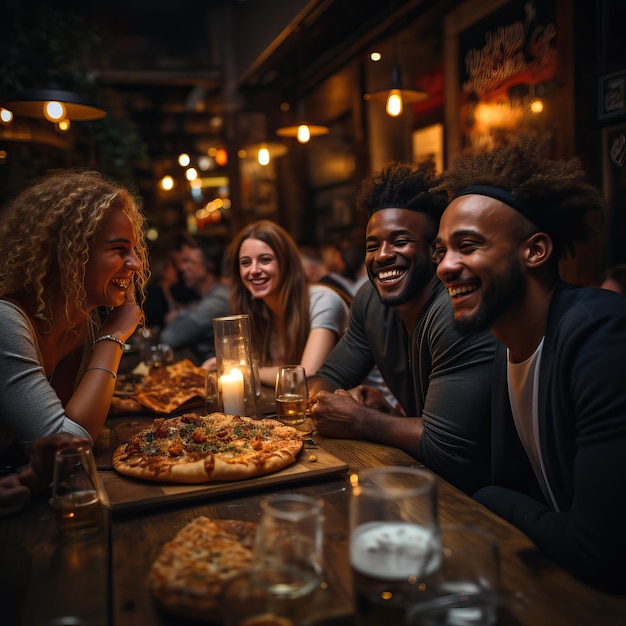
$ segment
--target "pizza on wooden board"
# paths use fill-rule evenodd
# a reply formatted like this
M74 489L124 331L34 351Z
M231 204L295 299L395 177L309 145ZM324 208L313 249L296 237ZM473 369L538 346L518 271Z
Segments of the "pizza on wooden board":
M296 457L303 445L301 432L276 420L268 419L260 420L221 413L206 415L188 413L170 418L155 418L151 425L138 433L114 452L112 461L114 469L121 474L151 481L189 484L239 480L275 472L296 462Z
M144 376L134 373L118 376L111 406L111 413L138 412L145 408L155 413L164 414L169 414L194 398L205 398L206 370L196 366L190 359L184 359L173 364L158 368L151 368Z
M180 616L207 621L219 621L218 598L226 582L236 575L251 568L253 564L253 547L256 523L236 520L212 520L200 515L179 531L176 536L162 547L149 573L148 583L151 594L158 605L166 611Z

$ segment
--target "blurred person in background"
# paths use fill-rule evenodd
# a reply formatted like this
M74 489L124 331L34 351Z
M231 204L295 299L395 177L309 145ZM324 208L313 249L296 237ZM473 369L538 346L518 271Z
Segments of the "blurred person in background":
M198 294L200 300L174 312L160 332L160 340L176 350L188 348L193 355L193 359L198 365L215 356L213 318L230 314L229 296L231 289L221 281L223 259L225 246L220 238L196 236L188 239L182 246L182 255L180 261L182 276L186 286Z
M352 303L353 295L350 291L346 289L345 284L339 282L335 280L328 274L328 270L324 262L323 257L319 249L313 246L303 246L299 246L299 252L304 271L308 281L312 284L323 284L335 290L349 307Z

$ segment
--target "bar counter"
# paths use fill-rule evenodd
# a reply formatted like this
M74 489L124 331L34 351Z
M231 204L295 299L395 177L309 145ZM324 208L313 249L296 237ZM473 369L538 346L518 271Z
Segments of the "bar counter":
M349 475L362 468L389 465L416 466L415 460L397 449L361 441L330 439L313 432L314 443L347 465L347 469L311 478L304 473L301 480L257 488L253 481L237 492L169 504L166 499L157 506L145 506L136 510L108 511L104 531L93 540L75 544L63 544L56 539L55 525L46 497L36 498L19 514L0 519L0 553L2 557L0 603L3 615L2 624L13 626L191 626L197 622L165 614L154 604L147 587L147 574L162 545L197 515L217 518L259 521L259 499L265 494L280 491L293 491L321 497L324 501L325 519L325 588L319 591L312 611L319 625L350 625L354 623L348 550L348 504L350 493ZM469 523L491 531L500 542L502 585L508 598L499 622L504 626L536 625L565 626L597 624L616 626L626 624L626 598L598 592L579 582L540 554L522 533L440 478L437 485L440 523ZM95 445L96 459L104 480L112 452L118 444L119 425L130 418L118 417L108 419L105 435ZM311 430L311 424L303 424L303 431Z

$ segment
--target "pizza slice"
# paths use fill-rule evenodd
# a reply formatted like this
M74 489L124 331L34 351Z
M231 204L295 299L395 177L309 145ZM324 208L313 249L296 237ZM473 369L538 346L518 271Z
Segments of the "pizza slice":
M156 603L166 611L180 616L207 621L219 621L218 598L226 582L236 575L253 567L253 547L256 523L236 520L211 520L202 516L196 518L180 530L174 538L163 546L151 568L148 579L149 589Z
M203 399L205 394L206 371L195 365L190 359L185 359L176 363L159 368L151 368L146 375L142 376L133 375L124 377L116 387L112 403L112 413L139 412L145 408L155 413L168 414L182 407L194 399Z

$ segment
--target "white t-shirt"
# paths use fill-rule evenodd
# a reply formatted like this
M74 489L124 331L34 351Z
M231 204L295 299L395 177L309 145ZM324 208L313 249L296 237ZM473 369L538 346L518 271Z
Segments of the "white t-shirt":
M551 503L555 511L559 510L546 476L542 455L538 421L538 400L539 374L544 340L543 338L532 356L520 363L513 363L508 360L507 378L509 394L513 418L519 436L547 501ZM510 357L507 349L507 359Z

